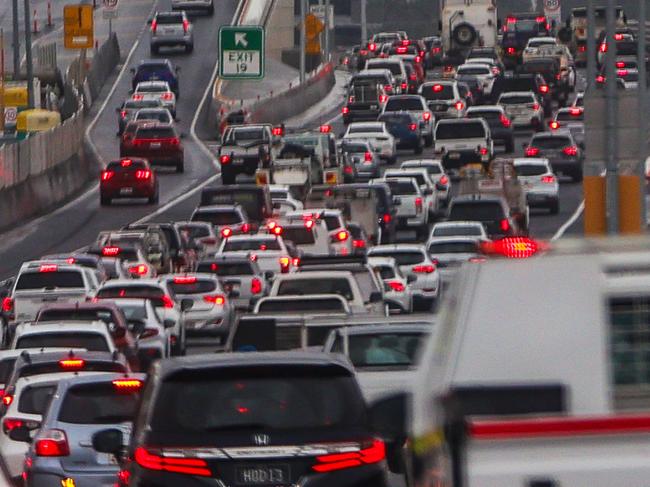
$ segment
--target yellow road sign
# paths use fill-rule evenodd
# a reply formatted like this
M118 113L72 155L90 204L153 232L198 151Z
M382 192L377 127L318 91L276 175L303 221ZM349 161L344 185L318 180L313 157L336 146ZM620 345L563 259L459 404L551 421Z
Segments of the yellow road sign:
M305 52L308 54L319 54L321 51L321 46L320 42L317 37L316 39L308 39L305 46Z
M313 14L311 13L306 15L305 20L306 33L306 37L308 40L316 38L324 29L324 24Z
M68 49L81 49L92 48L94 44L94 27L93 8L92 4L80 4L76 5L64 5L64 46Z

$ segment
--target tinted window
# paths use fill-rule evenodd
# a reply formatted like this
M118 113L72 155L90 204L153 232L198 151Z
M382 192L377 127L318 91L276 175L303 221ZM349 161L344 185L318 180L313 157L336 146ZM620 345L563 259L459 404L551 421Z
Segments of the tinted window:
M511 96L502 96L499 100L499 104L525 104L534 103L534 99L532 95L515 95Z
M453 100L455 97L453 87L452 85L444 84L436 85L423 85L421 91L421 95L427 100Z
M383 133L383 125L358 125L356 126L350 126L348 129L348 133L352 134L355 133Z
M375 251L371 250L368 254L369 256L378 257L392 257L396 260L397 265L402 266L410 265L422 263L425 259L423 253L419 252L391 251Z
M336 294L341 296L350 301L355 299L348 279L342 278L317 279L305 279L295 279L282 281L278 288L277 295L301 295L324 294Z
M48 362L43 362L21 366L16 375L15 374L15 379L34 376L38 375L60 373L62 370L58 360ZM119 362L95 361L86 360L83 369L84 372L126 372L127 368L124 364Z
M421 100L417 98L396 98L393 97L389 98L385 107L385 111L398 111L403 110L408 111L410 110L415 111L419 111L423 110L423 108Z
M377 271L379 275L382 280L387 279L391 279L395 277L395 270L393 267L387 266L374 266L375 271Z
M25 387L21 392L18 407L18 411L22 413L29 414L43 415L47 410L57 387L55 383L51 385L38 385Z
M480 221L499 220L504 218L504 211L501 205L497 202L460 202L452 204L450 212L449 220L475 220Z
M204 226L198 225L184 225L179 227L179 232L187 233L191 239L197 239L205 237L210 237L210 230Z
M385 76L381 75L365 75L359 76L354 78L353 83L355 84L361 81L365 83L379 84L383 86L389 84L389 80Z
M385 333L373 335L348 335L348 355L355 368L385 367L389 366L406 368L415 365L415 359L427 335L425 333ZM340 336L331 351L343 353L343 339Z
M178 24L182 23L183 19L182 14L168 13L163 14L159 14L155 17L158 24L174 24L178 23Z
M44 272L34 272L22 273L19 277L15 288L16 290L41 289L70 288L84 288L84 281L81 271L70 270L68 271Z
M226 210L222 211L201 211L192 215L192 221L198 221L207 222L217 226L234 224L243 222L243 219L239 212L235 211Z
M411 181L402 181L386 180L386 182L389 186L391 190L391 193L398 196L403 195L414 195L418 194L417 188L415 184Z
M322 218L326 225L328 231L332 231L337 229L341 227L341 222L339 217L337 216L326 216Z
M408 113L387 113L379 116L379 121L386 122L388 128L392 128L398 125L404 125L409 124L415 122Z
M584 112L580 111L579 113L575 114L573 114L567 111L563 112L559 112L556 116L556 120L561 121L566 121L570 122L575 121L584 121Z
M379 62L377 63L368 63L367 69L389 69L394 76L402 76L401 66L399 63L389 62Z
M98 384L86 384L71 387L65 394L59 414L58 420L65 423L78 424L114 424L133 421L139 402L139 394L135 393L127 394L118 394L111 383L102 383Z
M135 120L157 120L164 123L170 123L171 119L169 113L165 111L142 111L142 110L137 113Z
M250 239L234 241L230 239L226 241L223 250L224 252L243 251L277 251L282 250L278 240L262 239Z
M438 123L436 130L436 139L440 140L464 138L485 138L486 134L483 125L479 123Z
M221 277L247 275L254 275L252 264L246 262L234 263L223 262L223 263L200 262L198 265L197 272L205 272L214 273Z
M482 118L488 121L499 121L501 116L501 112L496 110L483 110L479 111L472 111L467 114L467 118Z
M124 104L124 108L128 108L132 109L136 108L150 108L160 106L161 102L158 100L138 100L136 101L129 101Z
M537 147L541 149L559 149L571 145L571 140L566 137L535 137L531 143L532 146Z
M172 127L157 127L153 128L138 128L136 132L136 138L143 139L153 139L172 138L176 136L176 135Z
M126 317L127 321L140 320L145 320L148 318L147 309L145 305L127 305L118 303L118 305Z
M207 280L198 280L194 282L188 283L177 283L171 280L167 283L174 293L178 295L183 294L202 294L212 292L217 289L217 283L213 281Z
M59 321L97 321L99 320L107 323L113 321L113 317L112 312L108 310L93 309L51 309L42 311L38 316L38 321L48 322Z
M300 432L318 430L330 431L334 429L355 430L366 424L364 406L355 379L336 370L320 367L265 366L258 368L232 368L224 378L221 370L180 372L163 383L154 408L151 424L154 435L163 441L166 433L173 439L181 431L185 434L194 435L201 443L208 443L214 440L205 436L222 433L231 435L235 432L290 430Z
M136 90L136 92L155 93L168 91L167 87L166 85L158 84L147 84L145 85L139 85Z
M468 67L461 67L456 71L460 75L482 75L491 74L491 70L487 67L479 66L470 66Z
M272 312L281 312L285 313L298 312L313 312L318 311L341 312L345 311L343 303L337 299L319 299L317 300L309 299L303 300L293 300L289 301L281 300L273 300L262 302L258 310L259 313Z
M364 144L357 143L359 144L351 143L346 143L341 146L341 148L342 152L347 153L364 153L369 150L367 146Z
M224 144L231 144L235 143L235 139L238 142L248 142L266 140L267 136L267 132L261 128L238 128L231 131L229 135Z
M307 245L316 243L314 232L304 227L296 227L294 228L284 228L282 233L283 239L292 241L295 245Z
M442 242L440 243L436 243L429 245L428 250L429 254L433 255L437 254L454 253L477 253L477 245L472 242Z
M463 226L459 225L457 226L445 226L434 228L432 235L437 237L448 236L481 236L482 234L481 229L476 226L469 226L471 225Z
M549 170L545 165L535 164L519 164L515 166L514 165L517 175L522 176L533 176L545 174Z
M401 168L421 168L426 169L428 174L441 174L442 172L442 168L438 165L420 165L416 163L412 164L407 163L403 163Z
M393 173L386 177L397 177L410 178L415 180L417 185L420 186L424 186L426 183L424 175L419 173L409 173L403 172L405 173L401 173L397 174Z
M115 298L128 298L151 299L155 306L163 306L163 301L164 291L160 288L149 286L116 286L114 287L106 287L99 290L97 294L98 298L106 299Z
M43 348L52 347L75 348L84 348L89 351L109 351L109 347L105 339L102 335L91 333L73 332L75 333L49 333L29 335L18 338L15 348Z

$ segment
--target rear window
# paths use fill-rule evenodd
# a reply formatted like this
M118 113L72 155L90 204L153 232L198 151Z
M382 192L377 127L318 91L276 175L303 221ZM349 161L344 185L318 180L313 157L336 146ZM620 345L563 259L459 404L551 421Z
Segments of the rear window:
M254 275L252 264L246 262L236 263L231 263L225 262L221 263L205 262L200 262L198 265L197 272L202 272L213 273L221 277L249 275Z
M58 360L50 362L44 362L21 366L17 373L16 378L30 377L38 375L59 373L63 371ZM90 361L86 360L83 369L84 372L126 372L127 370L123 363L115 361L111 362L103 361Z
M183 18L182 14L170 13L163 14L159 14L155 17L158 24L180 24L183 22Z
M168 281L169 286L175 294L179 295L196 294L203 294L212 292L217 289L217 283L213 281L204 279L202 280L197 280L193 282L181 283L175 282L173 279Z
M307 299L303 300L273 300L265 301L259 306L258 313L273 312L289 313L294 312L344 312L345 308L342 302L337 299Z
M344 278L314 279L304 278L306 279L296 279L286 280L280 283L278 287L277 295L301 295L324 294L334 294L342 296L348 301L352 301L354 297L349 280Z
M519 164L514 166L516 171L517 175L522 176L535 176L544 174L549 170L545 165L537 164Z
M485 138L486 136L484 126L480 123L439 123L436 128L436 133L435 138L438 140L474 138Z
M135 120L156 120L165 123L171 122L171 119L168 113L163 111L144 111L140 110L136 115Z
M401 64L394 62L379 62L377 63L368 63L367 69L388 69L394 76L398 76L402 75Z
M307 245L316 243L315 236L314 232L304 227L297 227L293 228L284 228L282 234L284 240L288 240L292 241L296 245Z
M179 372L163 382L154 408L151 422L152 434L162 445L168 437L171 443L181 430L184 435L192 435L194 443L207 444L214 441L209 435L231 435L235 432L266 432L291 430L301 433L309 431L357 430L367 423L364 404L355 379L340 369L331 367L289 366L264 365L264 367L230 368L226 377L222 370L186 371Z
M415 184L411 181L396 181L386 180L386 182L389 186L392 194L397 196L404 195L414 195L418 194L417 188Z
M139 404L139 393L118 394L111 383L98 383L80 385L71 387L66 393L59 413L58 420L64 423L77 424L93 424L97 425L108 424L114 424L133 421Z
M531 145L535 147L542 149L559 149L571 145L571 139L567 137L556 137L536 137L532 140Z
M96 333L85 333L76 331L73 333L48 333L28 335L18 338L15 348L45 348L52 347L75 348L84 348L89 351L99 351L106 352L110 351L108 345L104 336Z
M561 121L569 121L567 122L576 121L584 121L584 113L581 109L579 112L572 113L568 111L558 112L556 116L556 120Z
M423 174L419 173L411 173L406 172L397 174L393 173L389 173L386 177L392 177L409 178L415 180L418 186L423 186L427 183Z
M357 133L383 133L383 126L377 124L367 125L353 125L348 127L348 133L352 134Z
M501 112L497 110L483 110L479 111L472 111L466 114L468 118L482 118L487 121L496 121L500 120Z
M379 121L386 122L389 127L392 125L400 125L409 124L414 121L408 113L389 113L384 114L379 117Z
M505 217L503 207L497 202L458 202L452 204L449 216L449 220L468 220L485 221L500 220Z
M369 253L369 256L376 257L391 257L395 259L397 265L402 266L418 264L422 263L425 259L425 258L422 252L391 251L375 251L371 250Z
M499 104L529 104L535 102L533 95L509 95L507 96L502 96L499 100Z
M168 86L160 84L141 84L137 86L136 91L137 92L151 93L166 92L168 91Z
M489 67L481 66L468 66L466 67L459 67L457 71L458 75L482 75L491 74L491 71Z
M49 310L45 310L39 313L38 318L38 322L69 321L102 321L106 323L114 322L112 311L97 309L51 309Z
M138 128L136 132L136 138L141 139L155 139L172 138L176 136L176 135L172 127L158 127L154 128Z
M341 222L339 217L337 216L326 216L322 218L326 225L328 231L332 231L337 229L341 227Z
M477 244L472 242L441 242L429 245L428 250L429 254L434 255L438 254L457 253L476 253L478 249L477 248Z
M387 266L373 266L374 269L379 275L382 280L387 279L392 279L392 278L396 277L395 269L393 267Z
M120 171L125 169L132 170L142 169L146 167L146 165L143 161L134 160L127 166L123 165L121 161L112 161L107 164L107 169L112 170L116 170Z
M472 225L463 226L459 225L457 226L445 226L434 228L432 235L436 237L453 236L482 236L483 234L480 228L476 226Z
M98 298L106 299L115 298L127 298L150 299L156 302L162 300L164 294L163 290L157 287L149 286L139 286L135 285L133 286L123 286L105 287L100 289L97 294Z
M158 100L135 100L133 101L129 101L124 104L124 108L132 109L145 108L151 108L156 107L161 105L161 102Z
M455 97L453 86L449 84L434 84L432 85L423 85L421 91L421 95L427 100L453 100Z
M228 239L223 248L223 252L244 251L280 251L282 249L278 240L262 239L249 239L233 241L234 240Z
M401 167L405 169L410 168L419 168L426 169L427 173L432 175L435 174L440 174L442 173L442 169L439 165L435 164L429 165L422 165L415 163L416 164L403 163Z
M342 144L341 149L343 153L364 153L369 150L367 146L365 144L345 143L346 144Z
M22 273L19 277L15 287L16 290L33 290L65 288L85 288L82 272L74 270L64 270L66 271L44 272L32 272Z
M415 359L427 335L423 333L386 333L371 335L351 335L347 337L348 345L348 357L356 368L387 367L387 366L408 368L415 365ZM338 336L331 351L335 353L344 353L343 337Z
M200 225L183 225L178 227L180 233L185 233L192 239L197 239L205 237L210 237L211 235L210 230L204 226Z
M198 221L207 222L217 226L242 223L244 220L239 212L232 210L224 210L222 211L200 211L192 215L192 221Z
M402 110L407 111L422 111L423 109L422 103L420 99L416 98L398 98L390 97L387 102L385 107L385 111L398 111Z
M57 388L56 384L50 385L40 385L28 386L23 389L21 393L18 405L18 411L25 414L30 414L43 415L47 410L51 400Z
M232 144L236 142L251 142L265 140L267 137L267 133L264 129L260 128L238 128L229 132L228 138L224 142L224 144Z
M389 84L389 80L385 76L381 75L361 75L363 76L358 76L354 78L352 83L355 84L361 82L365 84L379 84L383 86Z

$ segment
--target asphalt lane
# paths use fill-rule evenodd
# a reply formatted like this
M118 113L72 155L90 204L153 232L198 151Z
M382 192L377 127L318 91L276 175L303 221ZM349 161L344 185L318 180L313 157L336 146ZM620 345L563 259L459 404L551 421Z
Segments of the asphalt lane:
M187 135L183 140L185 151L185 174L176 174L165 169L160 170L160 205L153 205L116 202L113 207L100 207L97 185L80 197L53 213L34 221L27 225L0 236L0 278L7 278L14 274L22 262L39 257L47 253L70 251L92 242L101 230L115 229L144 217L178 196L185 194L215 174L214 162L189 135L192 121L211 77L218 50L217 32L220 25L229 24L236 8L236 0L223 0L213 17L197 17L193 19L194 26L195 48L192 54L161 53L161 57L169 57L175 65L180 66L180 97L177 110L180 131ZM116 109L129 94L131 75L127 68L117 80L117 87L108 100L90 135L102 158L106 161L119 156ZM147 30L139 40L127 67L135 66L138 61L149 57L149 34ZM88 119L92 119L115 80L115 76L106 83L101 99L95 105ZM158 3L158 10L169 9L169 0L163 0Z

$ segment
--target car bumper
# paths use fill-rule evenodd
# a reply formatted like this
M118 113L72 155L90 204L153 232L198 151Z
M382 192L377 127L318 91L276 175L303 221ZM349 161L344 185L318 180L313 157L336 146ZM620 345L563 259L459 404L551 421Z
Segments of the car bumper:
M166 46L188 45L193 43L193 37L190 35L185 35L183 36L155 37L151 39L151 45L159 47Z
M126 185L119 187L100 187L100 192L103 197L116 198L128 198L149 197L155 195L155 185L140 186L134 185L132 186Z
M172 5L171 3L172 10L195 10L212 9L212 2L208 0L209 1L172 1Z
M414 148L418 147L420 143L421 136L419 133L414 135L410 135L405 137L397 138L397 148Z
M541 118L534 113L525 113L523 114L518 114L508 115L512 123L513 127L528 127L534 124L538 124Z
M398 216L398 220L397 225L399 229L409 228L414 227L419 227L423 226L426 222L425 212L424 211L417 216L405 217Z
M526 198L527 202L530 207L543 206L547 206L558 201L559 197L557 192L553 193L549 192L541 192L531 191L526 193Z
M572 173L582 169L582 161L578 159L551 158L550 158L549 157L549 161L554 172L567 173Z
M73 479L75 487L106 487L115 485L119 469L117 465L113 471L106 471L99 473L94 473L79 471L65 471L58 465L50 471L34 467L30 471L28 475L28 480L25 485L31 487L47 487L64 485L63 482L66 479ZM95 465L90 465L89 468L95 468Z
M190 337L197 336L208 336L223 335L228 333L231 323L230 316L231 314L229 306L221 312L203 313L186 313L184 322L185 326L186 336Z

